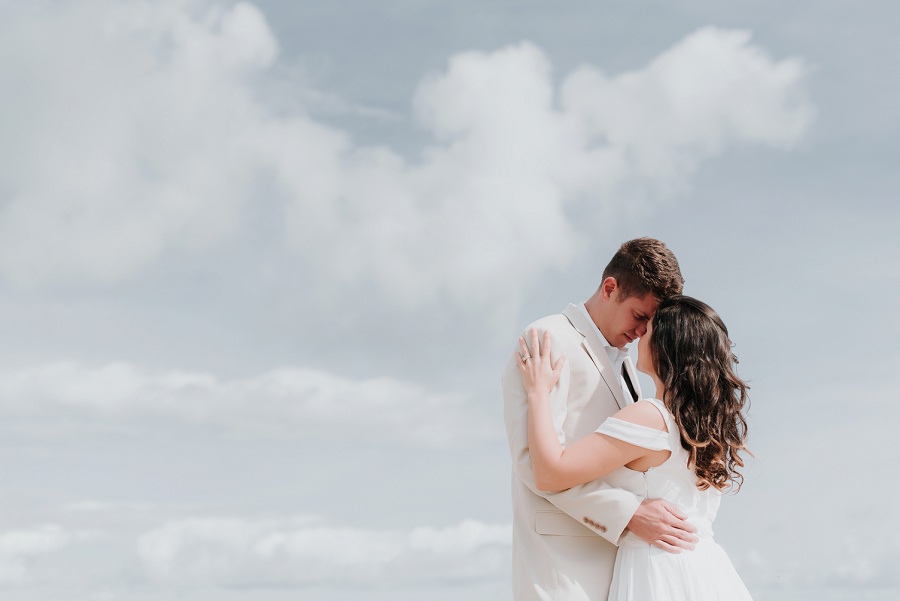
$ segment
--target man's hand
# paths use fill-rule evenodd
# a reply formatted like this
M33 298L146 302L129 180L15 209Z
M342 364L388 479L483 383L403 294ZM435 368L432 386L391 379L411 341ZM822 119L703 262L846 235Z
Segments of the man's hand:
M627 526L628 530L643 540L665 551L676 554L684 550L693 550L698 538L693 534L697 528L686 521L687 516L675 506L661 499L643 500Z

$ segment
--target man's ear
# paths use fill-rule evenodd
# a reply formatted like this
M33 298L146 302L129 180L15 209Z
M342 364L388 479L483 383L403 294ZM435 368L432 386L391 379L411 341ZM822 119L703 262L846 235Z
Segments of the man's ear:
M611 300L613 293L617 288L618 286L617 282L615 278L610 276L604 279L600 286L601 298L603 301L607 302Z

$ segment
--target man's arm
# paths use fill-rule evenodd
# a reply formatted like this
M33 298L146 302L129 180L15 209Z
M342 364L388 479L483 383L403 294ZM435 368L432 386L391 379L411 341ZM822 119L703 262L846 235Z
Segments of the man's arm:
M599 479L559 492L539 491L535 485L527 439L528 403L516 362L516 355L512 355L503 376L504 417L515 474L532 492L547 499L557 507L613 544L617 544L626 527L639 537L667 551L673 552L692 548L690 531L695 529L683 520L683 514L663 500L647 501L627 491L611 487ZM551 405L558 424L564 420L569 378L569 366L565 365L558 384L551 393Z

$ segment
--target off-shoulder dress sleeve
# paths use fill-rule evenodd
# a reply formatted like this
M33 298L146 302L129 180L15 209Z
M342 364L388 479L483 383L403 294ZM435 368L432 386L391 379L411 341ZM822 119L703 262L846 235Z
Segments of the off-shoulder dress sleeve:
M636 424L609 416L595 432L641 447L655 451L670 450L669 439L669 432Z

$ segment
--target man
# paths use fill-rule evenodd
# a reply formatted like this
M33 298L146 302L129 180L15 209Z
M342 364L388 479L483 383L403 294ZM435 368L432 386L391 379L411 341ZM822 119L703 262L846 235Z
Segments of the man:
M504 416L512 460L513 544L513 598L518 601L605 601L614 567L616 544L627 528L637 536L671 553L693 548L695 528L684 521L681 511L661 500L647 500L620 489L614 489L599 480L558 493L540 492L534 483L527 443L527 400L514 354L503 375ZM530 325L540 336L549 331L554 355L562 354L568 357L559 380L550 397L557 433L564 446L594 432L605 419L641 397L636 373L624 347L645 333L648 323L661 299L681 292L683 281L676 258L662 242L647 237L624 242L605 269L600 287L583 305L570 305L562 314L548 316Z

